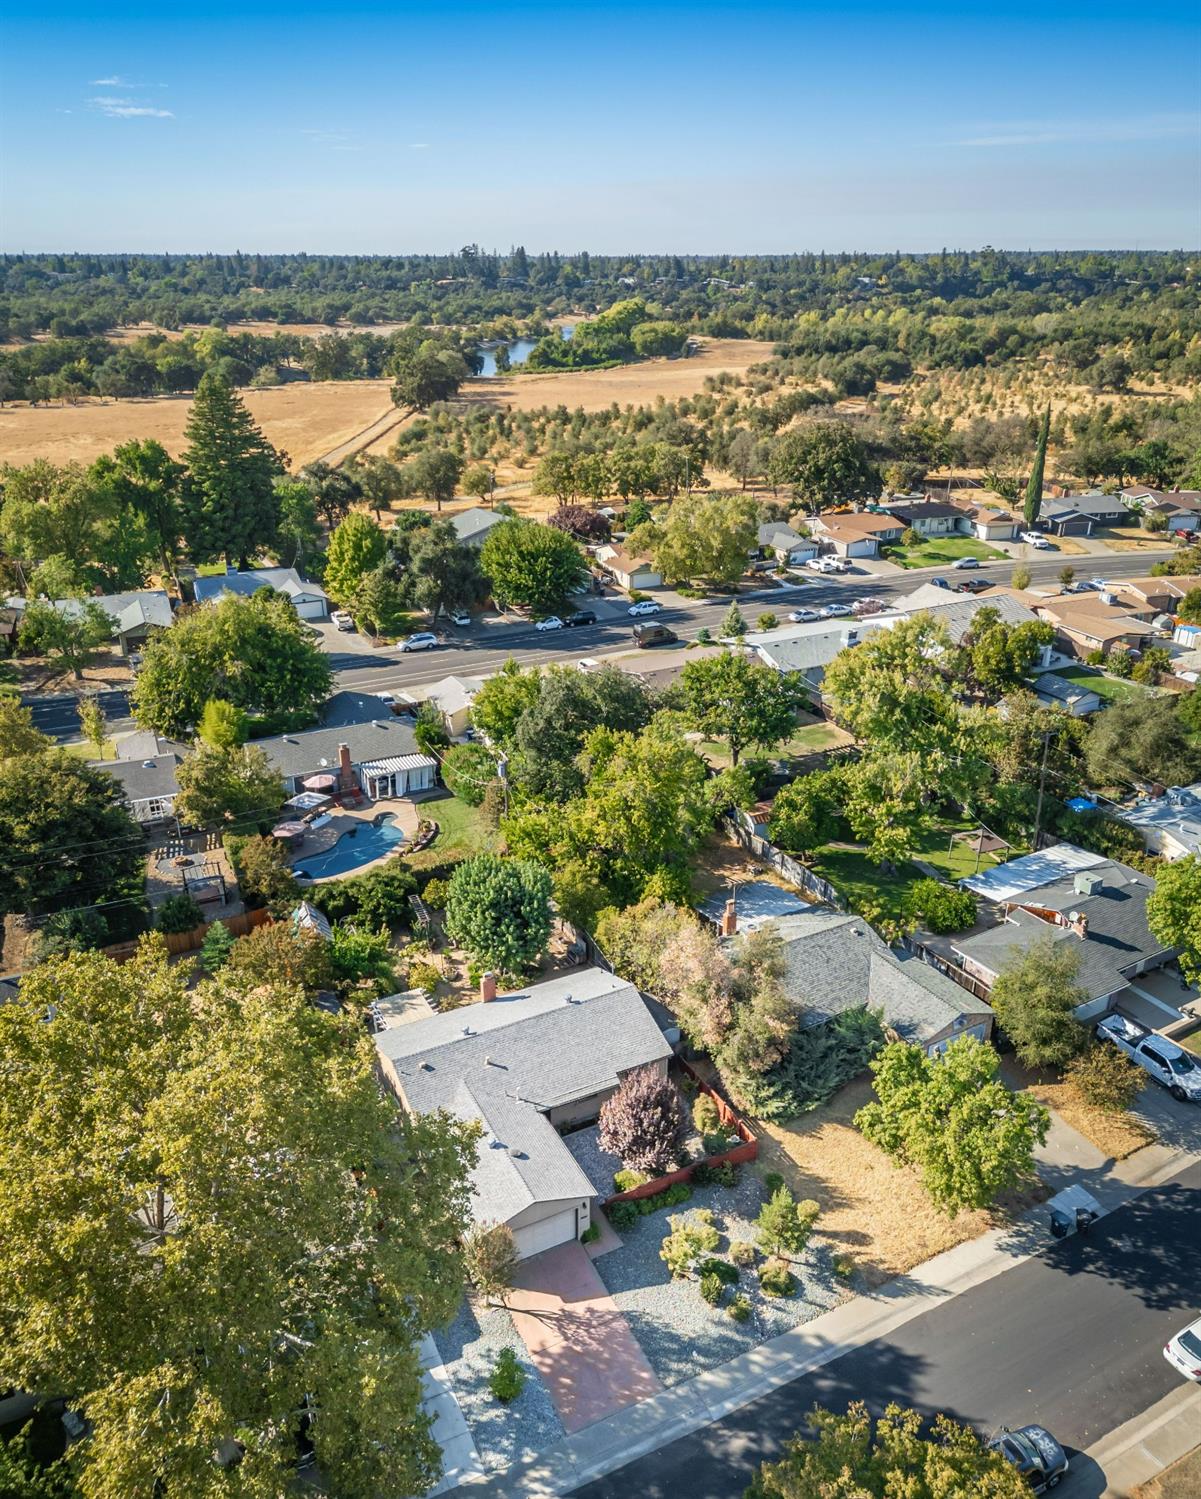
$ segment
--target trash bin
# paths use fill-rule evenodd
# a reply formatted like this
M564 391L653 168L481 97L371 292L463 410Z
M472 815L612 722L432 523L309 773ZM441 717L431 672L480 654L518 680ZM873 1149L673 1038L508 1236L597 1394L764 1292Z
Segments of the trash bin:
M1073 1220L1067 1214L1056 1208L1052 1208L1050 1214L1050 1225L1053 1238L1060 1239L1067 1237L1073 1229Z

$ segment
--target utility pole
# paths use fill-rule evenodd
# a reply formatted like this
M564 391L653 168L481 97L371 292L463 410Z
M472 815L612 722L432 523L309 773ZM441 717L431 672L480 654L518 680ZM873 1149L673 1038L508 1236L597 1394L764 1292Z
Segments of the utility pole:
M1032 848L1032 852L1037 852L1040 846L1041 838L1041 826L1047 762L1049 747L1050 729L1043 732L1043 747L1041 761L1038 796Z

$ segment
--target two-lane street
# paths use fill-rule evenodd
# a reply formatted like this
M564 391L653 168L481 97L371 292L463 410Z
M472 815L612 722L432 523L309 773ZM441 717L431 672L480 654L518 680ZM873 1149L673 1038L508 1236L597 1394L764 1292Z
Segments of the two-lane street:
M839 1409L859 1398L878 1410L892 1400L928 1413L945 1411L985 1434L1035 1421L1046 1426L1072 1451L1084 1450L1176 1388L1182 1382L1160 1352L1168 1337L1198 1314L1201 1290L1201 1170L1199 1164L1105 1218L1085 1237L1049 1244L1043 1252L871 1343L747 1405L725 1420L709 1425L573 1491L582 1499L738 1499L760 1460L776 1458L814 1404Z

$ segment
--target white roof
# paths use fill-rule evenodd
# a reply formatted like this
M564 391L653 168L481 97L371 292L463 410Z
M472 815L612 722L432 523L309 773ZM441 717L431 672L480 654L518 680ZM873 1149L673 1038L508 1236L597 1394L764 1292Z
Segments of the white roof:
M360 770L369 775L382 775L436 766L437 762L431 757L420 754L410 754L390 757L362 764Z
M1146 799L1121 814L1122 819L1141 829L1154 828L1168 834L1191 854L1201 853L1201 782L1188 787L1172 787L1162 797Z
M993 902L1000 903L1014 901L1030 891L1085 870L1110 862L1106 856L1062 842L1047 849L1018 858L959 881L962 886Z

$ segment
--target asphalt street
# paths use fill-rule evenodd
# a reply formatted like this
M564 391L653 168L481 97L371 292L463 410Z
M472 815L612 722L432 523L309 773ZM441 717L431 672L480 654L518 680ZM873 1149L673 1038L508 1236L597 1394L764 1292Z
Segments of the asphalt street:
M404 654L393 648L373 649L365 637L324 626L323 633L338 688L365 691L409 689L455 674L481 676L494 673L512 656L525 666L626 652L633 647L632 624L622 599L582 599L581 603L611 615L595 625L540 633L527 623L475 625L462 630L447 627L444 643L431 650ZM783 625L789 610L870 596L888 599L909 593L940 575L953 584L969 576L1008 582L1016 564L1010 559L971 571L924 569L893 576L878 576L859 569L840 576L814 576L805 585L739 600L749 624L761 612L774 612ZM684 640L691 639L703 625L716 634L731 599L721 594L708 600L685 601L670 593L664 608L653 618L671 627ZM75 695L61 694L28 700L36 727L60 740L77 737L80 731ZM1079 578L1098 575L1115 578L1144 575L1153 563L1172 554L1165 552L1071 558ZM123 690L100 693L100 701L113 731L129 730L128 697ZM1066 560L1060 554L1028 562L1033 585L1056 582Z
M573 1491L581 1499L738 1499L760 1461L775 1458L815 1404L840 1410L856 1398L878 1411L892 1400L930 1414L942 1410L989 1436L1000 1427L1038 1422L1052 1431L1071 1453L1083 1450L1175 1389L1181 1381L1160 1351L1170 1335L1198 1315L1201 1277L1201 1166L1194 1167L1101 1220L1086 1237L1048 1243L1045 1251L873 1342L753 1402L742 1410Z

